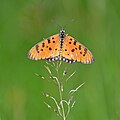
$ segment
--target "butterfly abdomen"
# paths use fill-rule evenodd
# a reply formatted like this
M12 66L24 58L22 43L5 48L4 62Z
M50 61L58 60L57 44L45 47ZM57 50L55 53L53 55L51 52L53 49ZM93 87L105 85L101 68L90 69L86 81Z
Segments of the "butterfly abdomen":
M62 29L59 34L60 40L60 48L61 50L66 36L65 31L66 30Z

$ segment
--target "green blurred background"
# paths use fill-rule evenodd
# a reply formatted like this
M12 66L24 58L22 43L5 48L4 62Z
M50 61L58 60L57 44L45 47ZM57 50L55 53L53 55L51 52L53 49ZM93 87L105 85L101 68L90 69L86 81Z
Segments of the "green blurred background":
M69 115L68 120L120 120L120 52L119 54L120 46L120 0L53 0L23 0L19 1L13 0L1 0L0 3L0 119L3 120L59 120L55 113L50 110L43 104L44 98L41 94L41 91L57 95L57 88L52 86L51 82L45 81L37 77L34 73L37 73L49 77L44 68L45 61L32 61L27 58L27 53L32 46L43 39L48 37L59 32L59 28L57 24L63 26L67 24L65 28L66 32L88 47L92 52L96 61L93 64L89 65L84 65L80 63L76 63L71 65L63 64L63 66L69 66L68 74L75 70L77 71L75 75L69 82L67 86L66 84L67 89L74 88L80 84L86 81L86 83L75 95L76 104ZM74 18L75 22L69 22Z

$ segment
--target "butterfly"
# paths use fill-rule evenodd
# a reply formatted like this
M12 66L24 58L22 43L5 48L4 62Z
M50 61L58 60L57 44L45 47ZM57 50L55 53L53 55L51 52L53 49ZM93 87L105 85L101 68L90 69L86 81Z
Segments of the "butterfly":
M33 60L39 60L43 59L48 61L51 62L59 60L61 60L67 63L82 62L80 63L87 64L91 64L94 60L94 58L91 52L83 45L74 38L71 36L67 34L65 34L65 30L62 28L59 33L49 37L48 38L43 40L43 41L38 43L32 47L28 53L28 58L32 59Z

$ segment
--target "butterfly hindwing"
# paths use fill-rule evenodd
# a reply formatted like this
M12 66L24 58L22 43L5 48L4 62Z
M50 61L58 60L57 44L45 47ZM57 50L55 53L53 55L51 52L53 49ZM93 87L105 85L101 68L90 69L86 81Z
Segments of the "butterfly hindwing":
M94 59L92 53L83 45L79 42L77 41L72 37L68 35L66 35L66 37L64 41L63 48L62 46L63 52L63 58L67 59L71 61L82 62L80 63L87 64L91 64L92 63Z
M57 60L58 57L56 56L59 56L60 43L59 38L59 34L55 34L57 35L54 35L46 39L41 42L37 43L36 45L32 47L28 53L28 57L33 60L35 60L46 59L50 61L54 61L54 58Z

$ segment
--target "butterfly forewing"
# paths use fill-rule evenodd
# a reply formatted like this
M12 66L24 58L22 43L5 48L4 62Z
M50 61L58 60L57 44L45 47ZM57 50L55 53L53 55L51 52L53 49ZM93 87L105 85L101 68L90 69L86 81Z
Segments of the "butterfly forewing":
M54 35L46 39L41 42L37 43L36 45L32 47L28 53L28 57L31 59L37 60L44 59L48 59L52 60L52 58L56 58L54 57L59 56L60 46L59 34L55 34L57 35Z
M64 41L63 48L62 46L63 52L63 56L64 58L69 60L72 61L80 62L84 64L91 64L93 61L94 60L93 57L92 53L83 45L79 42L77 41L72 37L68 35L66 35L66 37Z

